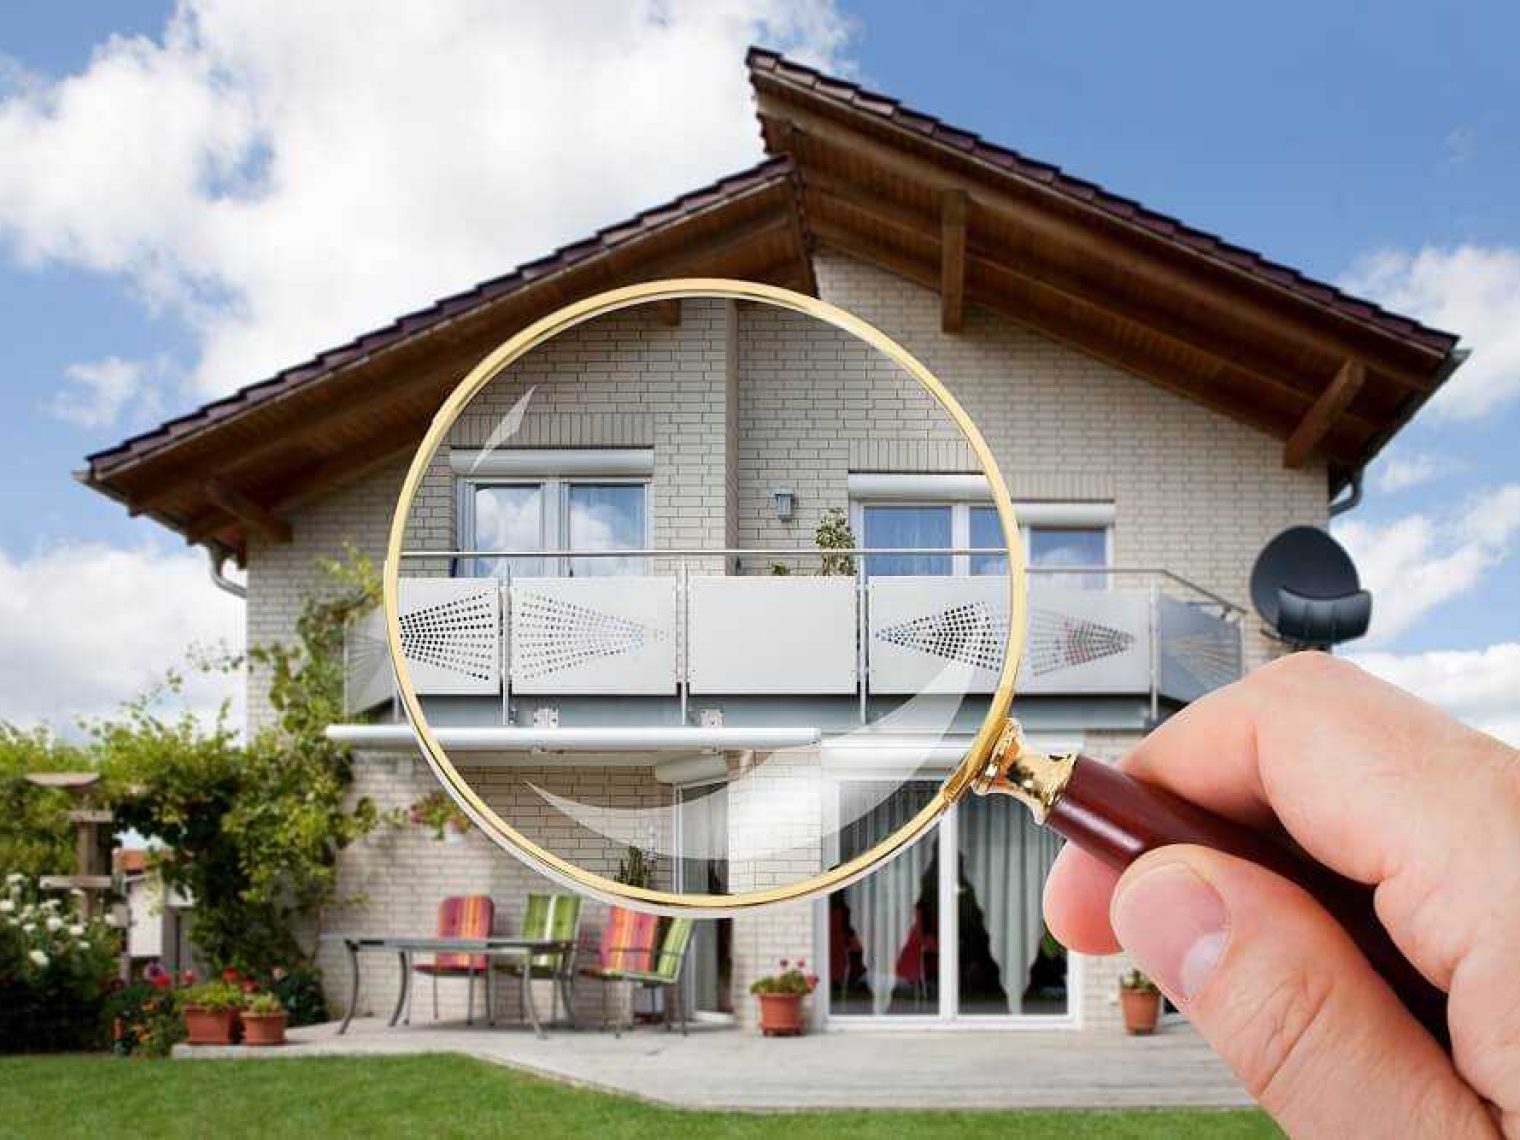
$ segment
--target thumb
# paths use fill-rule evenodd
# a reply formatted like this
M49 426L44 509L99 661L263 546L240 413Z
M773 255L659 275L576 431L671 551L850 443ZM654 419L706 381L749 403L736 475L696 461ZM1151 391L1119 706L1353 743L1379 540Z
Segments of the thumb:
M1494 1135L1494 1124L1477 1095L1459 1079L1448 1057L1402 1006L1335 921L1303 890L1257 865L1201 847L1175 846L1153 851L1135 863L1119 881L1111 908L1111 923L1120 942L1225 1059L1253 1096L1293 1135Z

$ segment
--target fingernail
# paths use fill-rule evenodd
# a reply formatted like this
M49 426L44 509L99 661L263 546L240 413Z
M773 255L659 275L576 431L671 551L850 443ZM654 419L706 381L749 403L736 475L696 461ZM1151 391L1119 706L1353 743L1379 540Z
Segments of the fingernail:
M1144 970L1173 998L1191 999L1209 978L1223 951L1228 937L1229 917L1225 904L1213 887L1183 864L1168 864L1146 872L1121 888L1112 905L1111 922L1119 940Z

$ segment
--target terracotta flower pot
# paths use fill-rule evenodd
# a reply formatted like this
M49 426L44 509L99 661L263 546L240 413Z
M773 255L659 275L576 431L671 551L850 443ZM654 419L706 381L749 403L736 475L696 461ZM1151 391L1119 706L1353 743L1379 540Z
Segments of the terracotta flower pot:
M1132 1035L1148 1035L1154 1032L1160 1015L1161 998L1158 992L1135 989L1121 989L1121 1003L1126 1031Z
M285 1044L288 1014L284 1012L263 1014L255 1014L244 1011L241 1016L244 1044L251 1046L276 1046Z
M188 1043L192 1045L229 1045L234 1043L238 1013L236 1009L222 1010L207 1010L188 1006L184 1011Z
M802 1008L803 994L758 994L761 1032L767 1036L801 1036L805 1031Z

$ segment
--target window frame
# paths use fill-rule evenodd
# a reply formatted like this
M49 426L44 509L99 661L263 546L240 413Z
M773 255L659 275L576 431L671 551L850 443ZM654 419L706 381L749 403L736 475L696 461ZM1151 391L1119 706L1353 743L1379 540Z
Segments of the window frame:
M852 528L864 544L866 509L875 506L949 507L951 511L951 548L970 548L971 510L993 507L990 495L973 490L967 479L981 479L977 476L953 475L852 475L850 479L849 514ZM1096 530L1103 533L1103 569L1114 570L1114 510L1112 502L1045 502L1014 504L1026 566L1031 558L1031 531ZM950 577L971 576L970 555L952 555ZM1112 575L1095 575L1106 588Z
M456 531L461 550L477 549L475 498L479 490L492 487L537 487L541 496L540 525L540 550L568 551L570 517L570 489L575 486L638 486L644 489L643 515L644 527L638 548L651 549L653 529L652 497L649 492L653 477L646 475L614 475L590 474L534 476L526 473L519 475L472 474L456 476ZM539 574L528 576L573 577L573 556L563 555L541 559ZM480 565L492 559L461 559L469 568L468 576L493 577ZM639 558L635 573L647 573L647 558Z

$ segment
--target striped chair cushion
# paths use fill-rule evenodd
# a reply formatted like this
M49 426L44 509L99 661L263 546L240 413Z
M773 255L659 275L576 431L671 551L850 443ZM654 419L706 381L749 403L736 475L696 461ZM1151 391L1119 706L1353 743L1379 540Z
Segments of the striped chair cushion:
M614 906L610 909L607 923L603 930L598 964L604 972L643 972L649 969L652 961L658 916Z
M441 938L485 938L492 934L494 919L494 903L491 897L483 895L445 897L440 905L437 934ZM434 956L432 972L444 973L449 972L466 973L488 969L486 955L451 952L444 952Z

